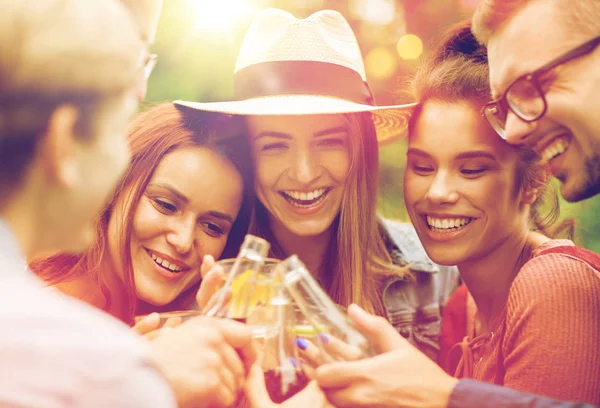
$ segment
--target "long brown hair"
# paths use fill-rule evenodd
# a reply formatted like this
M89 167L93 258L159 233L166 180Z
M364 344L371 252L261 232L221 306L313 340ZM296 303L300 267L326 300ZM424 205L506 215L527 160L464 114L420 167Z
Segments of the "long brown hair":
M141 198L155 170L164 156L177 149L189 146L201 146L208 147L230 160L240 172L244 181L244 196L240 211L231 231L222 256L235 256L247 231L252 205L254 199L251 161L248 157L247 139L243 133L240 119L224 115L197 112L186 109L180 110L170 103L163 103L137 116L130 126L129 139L132 161L110 202L100 216L97 223L95 244L87 252L80 256L60 254L32 262L30 267L50 285L69 281L88 275L97 282L105 301L104 309L108 311L115 296L122 296L126 299L124 309L113 313L119 318L128 323L133 321L137 299L134 282L129 238L132 232L134 214ZM118 244L123 265L122 276L122 287L110 287L110 274L117 273L106 265L113 265L106 261L109 257L107 232L110 219L113 214L113 209L122 194L126 194L127 212L122 218L123 222L119 229Z
M430 100L439 100L449 102L469 102L475 110L479 110L492 98L489 82L489 73L486 48L478 43L471 31L470 20L457 25L446 33L438 47L417 74L412 84L412 93L419 102L413 111L409 120L409 138L413 133L425 103ZM549 237L564 236L572 239L574 232L574 219L564 219L560 225L554 226L560 215L560 208L556 188L549 180L548 168L534 151L524 147L517 147L517 152L520 158L520 165L517 171L515 183L515 194L524 188L538 189L540 193L530 208L530 218L531 228L540 232Z
M379 153L375 129L370 113L344 115L349 125L351 161L339 214L333 222L333 234L322 265L321 284L336 303L345 306L355 302L371 312L381 315L386 314L382 297L382 281L392 276L403 276L407 274L407 269L394 265L386 248L381 234L383 226L377 216L378 176L379 172ZM251 227L252 233L265 237L272 243L273 257L282 258L291 255L283 253L269 227L268 210L257 200Z

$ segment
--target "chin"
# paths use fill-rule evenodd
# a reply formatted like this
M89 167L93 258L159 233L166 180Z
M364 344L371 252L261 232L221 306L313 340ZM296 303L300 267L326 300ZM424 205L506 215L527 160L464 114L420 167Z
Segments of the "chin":
M571 203L581 201L591 197L596 194L590 186L586 184L581 182L581 180L575 180L572 178L566 178L565 181L561 180L561 184L560 189L561 194L566 201Z
M322 234L326 232L333 225L333 220L330 222L307 222L297 223L290 225L285 226L289 231L298 236L306 237L317 236Z
M458 250L449 245L442 247L433 248L432 244L428 249L428 246L424 246L425 250L430 259L435 263L439 265L448 266L454 266L464 261L468 256L463 254Z
M144 291L138 291L137 294L138 299L143 302L153 306L159 307L167 305L173 301L173 299L167 299L159 294L144 293Z

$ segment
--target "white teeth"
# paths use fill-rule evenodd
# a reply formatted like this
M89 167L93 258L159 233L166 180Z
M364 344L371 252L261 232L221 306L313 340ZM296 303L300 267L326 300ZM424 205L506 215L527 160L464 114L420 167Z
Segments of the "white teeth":
M445 219L435 218L427 215L427 223L429 227L435 230L444 230L448 231L453 229L462 227L468 225L472 220L472 218L459 218L451 219L449 218Z
M156 263L169 270L173 272L178 272L182 269L173 264L157 256L153 253L150 253L150 254L152 258Z
M565 137L558 137L552 141L540 154L542 160L547 162L560 155L567 149L571 141Z
M317 189L307 193L308 192L291 191L293 190L285 191L284 193L290 197L297 200L306 201L314 200L314 199L318 198L325 193L326 189L322 188L323 189Z

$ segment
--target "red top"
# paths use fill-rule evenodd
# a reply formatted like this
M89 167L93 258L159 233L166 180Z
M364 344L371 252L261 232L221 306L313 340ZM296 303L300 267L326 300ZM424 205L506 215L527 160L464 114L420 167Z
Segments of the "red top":
M532 258L524 265L511 285L506 305L493 323L491 333L475 333L474 324L470 324L469 334L462 343L453 349L451 354L462 351L462 357L455 372L455 377L465 377L506 386L517 390L535 393L562 400L579 401L600 404L600 256L590 251L575 247L570 240L553 240L542 245L534 251Z

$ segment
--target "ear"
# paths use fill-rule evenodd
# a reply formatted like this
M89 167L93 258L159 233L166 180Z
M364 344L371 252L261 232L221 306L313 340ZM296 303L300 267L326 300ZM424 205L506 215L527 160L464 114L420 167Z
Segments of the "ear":
M540 189L538 188L531 188L524 190L522 193L522 204L532 205L538 197L540 193Z
M545 165L543 179L540 183L536 183L536 185L528 188L523 189L521 195L522 199L522 203L525 204L532 205L544 190L550 181L551 173L549 167Z
M79 176L76 158L76 140L75 127L79 114L77 108L72 105L60 105L50 116L44 139L43 150L41 153L42 163L46 171L47 176L57 183L63 186L70 187L77 184Z

